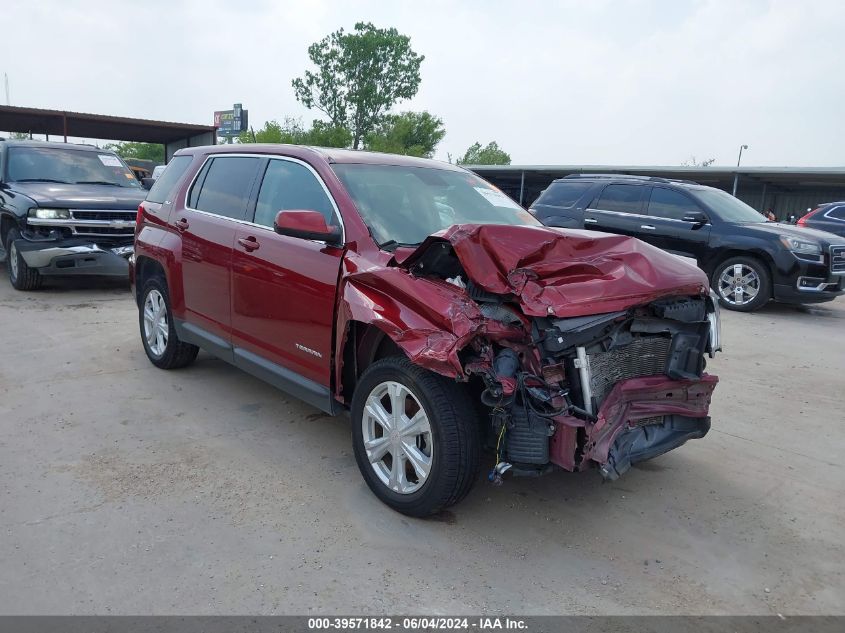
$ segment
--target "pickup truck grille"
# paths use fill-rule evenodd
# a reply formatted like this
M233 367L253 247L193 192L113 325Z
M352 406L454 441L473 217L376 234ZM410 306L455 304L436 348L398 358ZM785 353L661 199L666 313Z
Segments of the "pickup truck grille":
M72 210L71 214L74 219L89 220L115 220L134 221L136 216L135 211L111 211L107 210L103 211L93 210Z
M92 209L70 209L70 218L53 219L41 218L28 218L27 222L32 226L54 228L66 228L70 230L71 235L78 236L121 238L132 238L134 234L136 213L132 210Z
M830 257L831 255L830 263L831 273L836 274L845 274L845 246L830 246Z
M644 336L635 338L629 345L607 351L589 355L589 363L591 376L590 383L592 395L599 406L615 384L623 380L643 376L665 374L671 342L671 338L659 336Z

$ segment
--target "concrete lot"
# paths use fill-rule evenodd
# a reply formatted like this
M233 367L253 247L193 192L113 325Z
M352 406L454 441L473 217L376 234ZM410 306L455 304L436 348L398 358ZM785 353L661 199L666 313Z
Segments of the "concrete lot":
M710 435L631 471L616 483L602 485L597 473L557 473L538 480L514 479L497 489L480 480L466 501L434 520L411 520L386 509L365 487L353 460L347 419L332 419L205 354L189 369L166 373L149 365L140 345L135 307L125 286L62 282L35 294L12 291L0 265L0 613L201 614L236 613L615 613L845 614L845 423L845 300L819 308L771 307L754 315L723 313L726 352L709 366L723 380L716 393Z

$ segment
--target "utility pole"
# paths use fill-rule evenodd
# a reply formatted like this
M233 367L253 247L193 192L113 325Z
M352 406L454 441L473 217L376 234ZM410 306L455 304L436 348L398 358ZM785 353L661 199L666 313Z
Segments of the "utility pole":
M740 165L742 153L744 149L748 149L748 144L744 144L740 146L738 159L737 164L737 170L735 173L732 195L736 197L737 188L738 184L738 178L739 176L738 169Z

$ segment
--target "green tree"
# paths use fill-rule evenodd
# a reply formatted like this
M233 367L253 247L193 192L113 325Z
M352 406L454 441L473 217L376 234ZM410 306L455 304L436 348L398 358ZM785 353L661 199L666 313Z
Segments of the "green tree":
M30 134L26 132L11 132L9 136L10 140L26 140L30 139Z
M158 164L163 164L165 161L165 150L164 145L160 144L135 142L108 143L103 148L108 150L113 151L123 158L129 158L151 160Z
M387 115L379 122L374 131L367 135L365 142L366 148L370 150L421 157L432 157L438 144L446 134L442 120L426 111L420 112L408 112L391 115Z
M347 129L337 127L323 121L314 120L310 129L306 129L300 120L292 117L285 117L282 123L274 120L265 122L264 126L258 130L243 131L238 138L239 143L278 143L308 145L327 147L348 147L351 142L351 134Z
M497 143L494 141L483 147L477 142L469 147L462 158L457 159L457 164L480 165L508 165L512 162L509 154L500 149Z
M302 144L321 147L326 147L347 148L352 144L353 136L351 132L346 128L342 126L337 126L331 123L319 120L313 120L311 129L306 131Z
M355 23L354 32L346 33L342 28L308 47L309 58L316 68L316 73L306 69L304 76L291 81L297 99L307 107L325 112L333 126L350 130L352 134L352 147L357 150L364 139L376 126L387 111L400 100L412 98L417 92L420 84L420 65L425 58L411 50L409 37L400 34L395 28L378 29L372 23Z

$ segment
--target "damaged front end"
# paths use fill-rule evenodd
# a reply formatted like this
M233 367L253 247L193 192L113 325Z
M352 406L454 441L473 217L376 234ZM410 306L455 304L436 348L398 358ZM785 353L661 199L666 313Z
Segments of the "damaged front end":
M433 236L411 253L396 253L392 268L347 279L356 293L379 292L376 280L402 274L401 287L423 279L434 287L424 321L429 332L443 326L443 337L408 337L408 324L385 329L412 360L437 372L474 383L489 414L488 443L496 450L496 464L490 473L491 482L500 483L504 474L539 475L557 466L573 472L597 466L604 479L614 480L636 463L656 456L706 434L710 425L708 409L717 378L704 373L705 359L719 349L718 304L710 295L703 272L675 257L631 238L576 231L566 232L528 227L463 225ZM459 297L450 309L436 308L450 297ZM410 298L410 289L404 296L425 305L426 293Z

